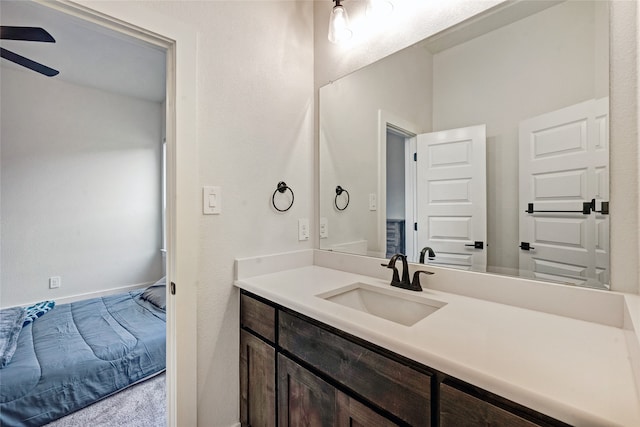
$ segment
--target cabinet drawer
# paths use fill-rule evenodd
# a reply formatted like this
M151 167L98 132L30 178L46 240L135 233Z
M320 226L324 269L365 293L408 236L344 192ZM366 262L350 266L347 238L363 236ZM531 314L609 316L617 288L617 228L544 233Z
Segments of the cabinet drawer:
M370 402L385 410L413 426L429 426L431 419L430 397L431 377L408 366L376 353L371 350L286 312L279 312L279 344L284 349L335 380Z
M275 344L275 328L276 310L275 308L252 297L242 292L241 297L240 317L241 327L246 328L261 336L271 342Z
M477 398L455 388L441 383L440 390L440 418L442 427L469 427L482 426L509 427L533 427L540 425L529 421L490 403Z

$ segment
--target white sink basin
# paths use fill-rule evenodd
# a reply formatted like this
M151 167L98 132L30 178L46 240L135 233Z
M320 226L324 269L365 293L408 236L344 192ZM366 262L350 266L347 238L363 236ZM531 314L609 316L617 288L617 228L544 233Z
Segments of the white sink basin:
M386 289L362 283L355 283L350 285L318 295L317 296L326 300L407 326L411 326L445 305L447 303L424 298L417 295L412 295L401 293L393 289Z

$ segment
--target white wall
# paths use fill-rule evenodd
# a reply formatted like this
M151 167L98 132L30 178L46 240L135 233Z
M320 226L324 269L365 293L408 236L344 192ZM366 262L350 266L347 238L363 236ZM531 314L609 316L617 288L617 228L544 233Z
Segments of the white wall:
M198 225L199 239L197 243L198 265L197 277L198 295L197 322L193 327L197 335L198 425L210 427L235 425L239 418L238 351L238 291L233 287L235 258L269 253L312 248L313 241L298 242L297 237L297 218L313 218L315 195L313 191L313 52L312 3L304 1L126 1L107 7L124 15L134 8L147 10L150 16L159 15L188 28L197 34L197 163L193 167L199 171L198 187L217 184L222 187L222 214L201 216ZM271 205L271 196L279 181L284 181L295 191L295 204L286 214L275 211ZM177 334L188 334L190 330L180 330Z
M608 96L608 11L605 2L566 2L434 55L433 131L437 131L478 124L487 124L487 218L488 266L490 271L518 275L519 251L519 214L526 204L519 203L518 190L519 177L518 170L518 126L520 121L587 100Z
M162 276L160 193L161 172L160 155L162 116L161 104L73 85L54 78L46 78L29 71L3 67L1 83L1 206L2 228L0 305L7 306L24 304L154 281ZM63 284L59 289L49 289L48 280L50 276L60 276Z

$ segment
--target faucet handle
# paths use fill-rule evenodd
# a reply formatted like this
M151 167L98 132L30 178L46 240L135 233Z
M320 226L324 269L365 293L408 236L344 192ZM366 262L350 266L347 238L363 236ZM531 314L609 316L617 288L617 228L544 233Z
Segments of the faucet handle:
M411 284L412 288L422 291L422 287L419 278L420 273L421 274L431 275L436 274L430 271L428 271L422 270L418 270L414 272L413 279Z
M381 263L381 266L386 267L393 270L392 283L396 283L400 282L399 274L398 270L395 266L395 265L390 262L388 263L390 264Z

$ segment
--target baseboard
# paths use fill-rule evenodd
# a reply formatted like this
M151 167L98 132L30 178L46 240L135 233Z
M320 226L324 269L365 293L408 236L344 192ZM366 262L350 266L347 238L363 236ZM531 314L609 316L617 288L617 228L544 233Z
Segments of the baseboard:
M130 285L125 286L116 288L112 288L104 290L79 294L55 299L57 305L69 303L87 299L122 293L146 287L152 285L156 281L150 281L152 282L147 282Z

